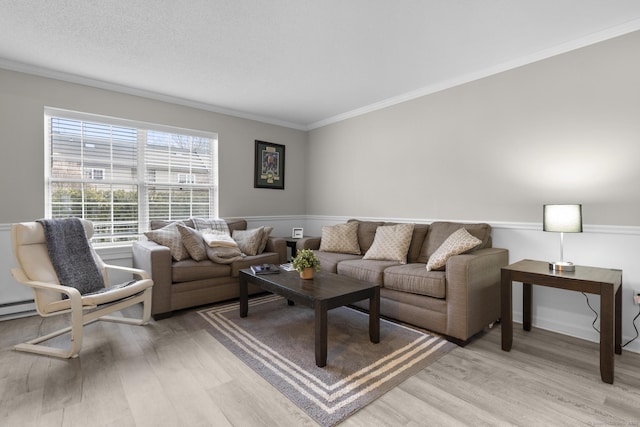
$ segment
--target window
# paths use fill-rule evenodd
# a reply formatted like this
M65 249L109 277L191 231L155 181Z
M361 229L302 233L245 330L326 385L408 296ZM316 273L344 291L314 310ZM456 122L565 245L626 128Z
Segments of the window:
M46 216L50 218L79 217L93 221L95 229L94 242L109 243L136 240L141 233L147 230L150 220L173 219L185 219L192 216L217 217L218 182L217 173L217 134L168 127L48 108L45 112L46 182Z

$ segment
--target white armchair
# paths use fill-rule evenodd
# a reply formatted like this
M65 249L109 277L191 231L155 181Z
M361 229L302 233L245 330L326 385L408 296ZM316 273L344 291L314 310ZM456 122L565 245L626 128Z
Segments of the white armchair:
M83 334L83 326L98 320L112 321L137 325L144 325L150 320L152 290L153 282L144 270L105 264L89 244L95 262L102 275L105 287L101 292L82 295L79 290L73 287L61 285L48 253L43 226L38 221L12 224L12 241L14 255L17 261L18 267L11 270L13 277L19 282L32 288L37 312L44 317L71 313L71 326L14 346L16 350L29 352L64 358L77 357L81 349ZM139 280L122 287L109 287L108 271L116 269L130 273ZM143 305L141 318L118 317L107 315L139 303ZM40 343L69 332L72 339L68 348L58 348L40 344ZM93 234L93 226L90 221L81 220L88 240Z

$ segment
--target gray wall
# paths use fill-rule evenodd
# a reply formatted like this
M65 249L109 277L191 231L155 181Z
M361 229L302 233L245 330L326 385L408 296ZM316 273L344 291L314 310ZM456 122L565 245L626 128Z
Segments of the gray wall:
M309 138L307 187L312 196L307 199L307 214L380 217L533 222L540 222L543 203L582 203L585 224L640 226L640 37L637 32L447 90L313 130Z
M256 216L304 214L305 161L307 146L306 132L144 98L0 69L0 142L2 149L0 160L0 224L41 218L44 214L44 106L53 107L218 133L219 143L220 216ZM253 189L254 143L256 139L286 145L285 190Z

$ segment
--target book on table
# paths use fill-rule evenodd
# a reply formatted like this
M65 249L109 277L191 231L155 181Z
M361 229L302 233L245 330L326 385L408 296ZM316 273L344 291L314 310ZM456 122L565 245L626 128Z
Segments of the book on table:
M280 264L280 268L285 271L295 271L295 269L292 265L291 263L287 263L283 264Z
M272 264L262 264L260 265L254 265L250 267L253 273L257 275L274 274L280 273L280 269L276 266Z

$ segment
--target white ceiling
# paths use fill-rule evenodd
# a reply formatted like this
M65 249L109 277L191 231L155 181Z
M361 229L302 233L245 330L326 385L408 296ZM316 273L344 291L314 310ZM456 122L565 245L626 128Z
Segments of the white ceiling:
M640 0L625 0L233 0L0 0L0 67L108 88L302 129L308 129L459 84L623 34L640 29Z

